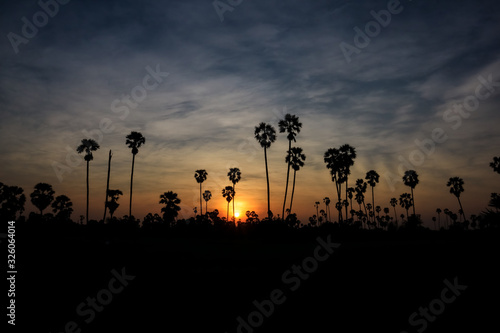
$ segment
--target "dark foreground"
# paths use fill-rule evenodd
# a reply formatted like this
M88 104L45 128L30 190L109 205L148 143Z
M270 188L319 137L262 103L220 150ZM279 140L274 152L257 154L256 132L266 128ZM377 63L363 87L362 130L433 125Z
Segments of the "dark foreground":
M18 228L17 233L17 262L16 331L49 332L369 332L486 332L497 331L500 293L498 266L500 249L499 232L494 230L431 232L427 230L393 233L374 231L341 232L330 226L306 230L288 231L270 228L264 234L225 233L164 234L156 233L114 233L108 230L59 230L55 228ZM339 247L324 245L330 242L339 243ZM413 325L408 321L413 312Z

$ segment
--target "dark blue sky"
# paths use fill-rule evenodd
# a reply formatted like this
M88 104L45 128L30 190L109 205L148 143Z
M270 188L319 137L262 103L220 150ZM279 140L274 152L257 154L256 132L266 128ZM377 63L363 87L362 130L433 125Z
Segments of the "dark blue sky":
M263 153L253 138L253 128L261 121L275 124L287 112L297 115L304 125L295 145L302 147L307 157L305 168L298 173L296 195L298 214L304 220L315 212L314 202L335 194L322 158L325 150L349 142L358 152L351 178L361 178L372 168L382 176L375 193L382 207L388 206L389 199L409 190L399 181L401 170L414 168L422 179L415 192L417 207L428 218L437 207L458 210L455 198L450 195L444 183L453 175L465 178L464 209L476 214L487 205L489 194L497 190L500 182L487 165L499 152L499 115L500 47L500 4L496 1L254 1L231 1L240 4L223 13L222 22L211 1L71 1L60 7L53 17L38 13L43 10L36 1L3 2L0 11L0 29L3 36L0 46L1 157L0 182L23 187L28 194L37 182L50 182L58 194L68 194L75 203L76 215L84 212L85 166L70 153L89 132L102 146L91 163L93 200L90 208L98 218L103 202L108 149L114 149L112 186L127 192L131 155L123 139L131 131L141 131L148 141L137 156L136 186L137 217L149 212L159 212L158 195L171 189L183 200L183 213L187 218L196 204L198 188L193 176L194 170L204 168L210 173L205 185L215 196L209 205L224 212L224 201L219 192L227 183L227 168L238 166L243 172L236 203L242 212L250 208L264 215L265 183ZM280 212L286 174L286 137L282 134L269 151L273 211ZM23 16L31 24L38 19L38 33L23 28ZM348 60L339 45L348 45L352 52ZM125 194L117 215L126 213ZM378 13L385 27L375 21L371 11ZM357 27L366 35L355 40ZM389 21L383 11L394 11ZM437 143L429 143L434 130ZM415 141L422 142L420 151Z

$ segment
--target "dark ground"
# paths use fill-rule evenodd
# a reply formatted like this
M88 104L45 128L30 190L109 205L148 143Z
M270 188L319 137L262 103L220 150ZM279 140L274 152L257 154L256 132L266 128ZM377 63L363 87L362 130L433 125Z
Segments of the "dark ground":
M276 305L273 312L254 332L416 332L422 325L410 326L408 317L440 296L446 279L468 286L433 322L429 322L425 332L492 332L498 330L499 286L498 260L500 244L498 231L438 232L425 231L410 233L365 232L343 233L328 227L290 233L272 230L268 233L245 235L205 235L201 232L196 235L124 234L112 236L112 232L56 231L50 228L27 228L19 227L16 235L18 272L16 330L26 332L64 332L66 323L74 321L83 332L238 332L238 315L245 318L256 309L252 302L268 300L273 289L282 289L286 298L283 304ZM326 241L328 235L342 245L301 283L297 290L291 291L293 284L282 279L282 275L294 265L300 265L304 259L313 255L318 236ZM113 278L112 270L121 271L136 277L102 309L90 323L84 323L89 316L79 316L75 308L89 297L95 297ZM240 327L239 332L252 332Z

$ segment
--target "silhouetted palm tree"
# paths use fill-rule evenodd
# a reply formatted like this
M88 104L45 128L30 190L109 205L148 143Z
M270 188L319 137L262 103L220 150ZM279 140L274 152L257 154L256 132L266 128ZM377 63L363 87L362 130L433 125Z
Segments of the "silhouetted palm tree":
M292 147L288 154L286 158L286 162L290 164L292 167L294 171L292 190L289 211L292 212L292 206L293 202L295 185L296 181L296 172L301 169L300 168L304 166L304 162L306 158L306 157L302 152L302 148L298 147Z
M276 132L273 126L272 126L263 122L255 127L255 138L259 143L264 150L265 160L266 173L267 185L267 190L268 212L268 218L270 219L272 218L271 214L270 205L270 193L269 180L267 158L267 150L276 139Z
M402 178L404 185L409 186L411 190L412 199L413 203L413 215L416 216L415 213L415 207L413 190L419 182L418 175L415 170L406 170Z
M329 214L330 209L329 206L331 202L332 201L328 198L330 197L325 197L323 200L324 204L325 203L327 215L327 221L330 222L330 218L332 217L329 217L330 213Z
M436 212L438 215L438 229L440 229L440 214L442 211L439 207L438 209L437 207Z
M489 165L493 168L493 171L500 174L500 157L493 157L493 163L492 161Z
M371 170L369 171L368 171L365 178L368 182L372 189L372 206L375 207L374 200L374 188L379 181L379 175L376 171L372 170Z
M209 190L205 190L203 194L203 198L206 202L206 213L208 213L208 201L211 199L212 195L210 191Z
M341 155L342 163L343 174L345 179L346 199L347 199L348 195L348 177L350 173L350 167L354 165L354 160L356 157L356 153L355 148L349 145L349 144L345 144L341 146L340 145L339 151ZM347 206L345 206L345 210L346 218L346 220L348 215L347 210Z
M357 179L356 181L356 185L355 189L356 193L355 195L355 199L359 206L359 207L361 211L361 204L362 202L364 209L366 217L367 215L367 210L364 199L365 199L364 193L366 193L366 191L368 184L362 179Z
M292 140L296 142L295 136L299 133L302 125L299 121L299 118L294 115L286 114L284 119L280 120L278 124L280 133L288 132L287 138L289 142L288 154L288 158L287 177L285 190L284 201L282 211L282 216L283 220L285 217L284 215L286 203L287 192L289 180L289 175L291 163L291 157L290 159L291 151L291 144Z
M464 212L460 199L460 194L465 191L463 187L464 183L463 179L462 179L458 177L451 177L446 185L451 188L450 189L450 193L456 196L458 200L460 208L461 211L465 221L465 216Z
M52 203L51 207L52 207L53 211L56 215L55 216L58 220L62 220L66 221L69 220L73 211L73 207L72 209L73 204L70 199L70 198L65 195L58 195Z
M21 215L24 210L24 206L26 201L26 197L23 193L24 190L22 188L15 186L9 186L0 182L0 217L5 220L10 221L15 220L18 211Z
M229 221L228 219L229 209L229 204L233 198L234 196L234 190L232 186L227 186L223 189L222 190L222 195L225 199L226 197L227 205L227 215L226 220Z
M326 167L330 170L330 173L332 177L332 182L334 182L338 200L336 204L336 209L339 204L341 205L341 183L344 177L343 162L341 154L339 150L335 148L329 148L324 155L324 162L326 163ZM338 212L338 221L341 222L342 220L342 214L341 209Z
M315 215L319 217L319 213L318 210L320 203L319 201L316 201L314 205L314 206L316 209L317 214Z
M404 193L400 195L399 203L406 211L406 216L408 222L408 213L409 207L410 209L413 204L412 201L413 200L410 194L408 193Z
M395 208L398 203L398 202L396 198L391 198L390 200L390 204L393 208L395 217L396 227L398 222L397 217L396 208Z
M233 197L233 222L235 222L235 186L241 179L241 173L239 168L230 168L230 169L227 175L229 178L233 185L234 196Z
M53 190L51 185L46 183L39 183L35 185L34 190L30 195L32 204L40 210L40 215L43 215L43 210L49 206L54 199L54 195L55 191Z
M86 184L87 188L86 209L86 223L88 224L89 197L89 162L94 159L93 158L92 151L96 151L100 148L99 144L95 141L91 139L82 139L80 145L78 146L76 150L78 154L85 152L85 154L84 158L87 163L87 171Z
M347 190L347 194L346 192L347 197L349 200L351 208L351 219L353 219L353 216L355 211L353 207L352 200L354 197L355 189L352 187L348 187L350 188L346 188Z
M126 144L129 146L127 147L132 149L132 154L133 154L131 174L130 191L129 215L129 218L132 219L131 209L132 207L133 181L133 175L134 171L135 157L138 152L138 148L140 148L145 142L146 141L144 136L139 132L132 131L129 135L126 136Z
M205 169L200 169L195 171L195 175L194 176L198 184L199 183L200 185L200 215L202 215L202 184L207 178L208 174Z
M173 191L164 192L164 194L160 195L160 199L159 203L166 206L161 208L161 211L164 215L164 219L166 223L170 224L174 222L181 208L177 205L179 205L181 201L177 196L177 193L171 192Z
M113 217L114 213L119 206L118 201L120 195L124 195L122 191L117 189L118 190L108 190L107 194L108 196L111 200L107 202L108 207L110 212L110 218L113 219Z

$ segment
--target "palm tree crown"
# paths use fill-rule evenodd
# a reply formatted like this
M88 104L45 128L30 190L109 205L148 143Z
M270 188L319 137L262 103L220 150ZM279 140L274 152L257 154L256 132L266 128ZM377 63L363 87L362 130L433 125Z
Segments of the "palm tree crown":
M145 137L139 132L132 131L129 135L126 136L126 144L129 146L127 147L132 149L132 154L135 155L138 153L138 148L140 148L144 143L145 145Z
M77 152L80 154L84 152L85 152L85 156L84 157L85 161L89 162L89 161L93 160L92 150L93 151L97 151L100 147L98 143L94 140L90 139L82 139L80 144L77 148Z

